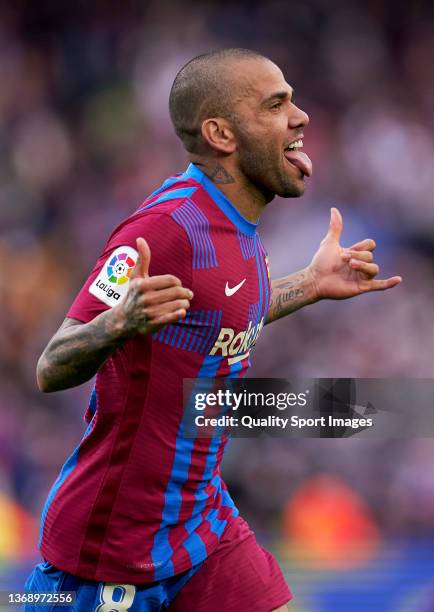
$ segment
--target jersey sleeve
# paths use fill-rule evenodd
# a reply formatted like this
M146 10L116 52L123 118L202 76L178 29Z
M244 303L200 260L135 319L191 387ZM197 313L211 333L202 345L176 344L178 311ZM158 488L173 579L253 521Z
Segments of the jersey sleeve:
M190 243L182 227L167 214L150 212L139 217L128 220L118 227L109 238L103 251L90 275L69 309L67 316L85 323L90 321L102 312L120 303L128 289L131 275L137 260L136 239L142 236L149 244L151 255L149 272L150 276L172 274L180 279L184 287L191 288L192 278L192 260Z

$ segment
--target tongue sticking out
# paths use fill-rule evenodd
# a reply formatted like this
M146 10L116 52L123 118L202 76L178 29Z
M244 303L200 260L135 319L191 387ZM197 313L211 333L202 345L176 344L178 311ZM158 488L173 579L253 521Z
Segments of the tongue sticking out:
M285 150L284 153L286 159L292 164L298 168L305 175L310 177L312 174L312 163L309 157L305 153L298 150Z

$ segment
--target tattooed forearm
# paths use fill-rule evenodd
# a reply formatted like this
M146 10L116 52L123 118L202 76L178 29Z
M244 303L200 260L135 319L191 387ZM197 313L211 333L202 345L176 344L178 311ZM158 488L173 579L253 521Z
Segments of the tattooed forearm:
M304 306L314 303L317 299L317 294L315 285L311 276L307 270L271 282L271 296L270 303L265 323L269 323L282 317L292 313Z
M301 272L272 282L272 289L289 289L299 285L302 281L306 279L306 274L303 272Z
M68 388L78 385L92 378L105 360L127 339L128 335L118 323L117 314L114 308L101 314L87 324L83 324L73 319L66 319L58 331L51 340L38 361L37 370L37 378L40 389L45 392L50 392Z

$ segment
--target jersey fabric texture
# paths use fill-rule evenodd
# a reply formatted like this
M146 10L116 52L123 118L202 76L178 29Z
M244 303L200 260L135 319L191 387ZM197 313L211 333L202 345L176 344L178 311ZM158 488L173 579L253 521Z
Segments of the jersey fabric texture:
M290 600L292 596L275 558L258 544L254 534L242 517L237 517L225 530L217 547L205 561L184 573L157 582L138 586L90 581L57 569L47 562L39 564L28 579L25 588L27 592L54 593L69 591L77 592L74 605L69 608L72 612L160 612L164 610L172 612L237 612L244 610L251 612L269 612L278 608ZM23 607L24 612L38 612L40 607L30 604ZM63 612L65 607L55 606L49 607L48 612Z
M81 442L64 465L48 496L41 520L40 549L43 557L57 568L90 580L140 584L162 580L189 570L209 556L238 513L220 474L220 464L228 436L217 429L213 438L184 437L183 380L201 377L240 377L245 375L250 364L250 350L264 324L270 293L267 257L254 225L245 219L221 192L193 163L185 173L170 178L112 233L93 271L68 312L68 316L86 323L123 298L136 257L136 238L143 235L151 249L150 275L174 274L195 294L185 318L151 335L138 335L126 342L107 359L98 372L86 416L88 426Z
M72 575L56 568L46 561L37 565L25 584L25 591L31 593L44 593L75 592L75 601L71 606L45 605L42 609L46 612L99 612L159 612L163 610L167 610L178 593L202 564L173 577L154 583L138 586L126 584L116 584L92 581ZM25 604L21 612L41 612L41 605Z

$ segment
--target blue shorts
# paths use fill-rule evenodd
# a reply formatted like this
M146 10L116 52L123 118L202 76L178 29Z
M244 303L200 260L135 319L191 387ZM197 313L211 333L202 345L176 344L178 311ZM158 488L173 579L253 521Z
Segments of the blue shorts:
M201 567L202 563L179 575L154 583L142 585L124 585L86 580L57 569L47 561L37 565L29 577L25 585L25 591L41 593L45 592L76 591L76 602L71 606L59 606L55 604L46 605L42 607L29 604L24 605L23 612L156 612L167 609L178 593L189 580Z

